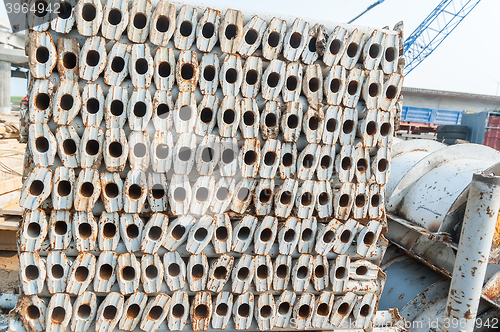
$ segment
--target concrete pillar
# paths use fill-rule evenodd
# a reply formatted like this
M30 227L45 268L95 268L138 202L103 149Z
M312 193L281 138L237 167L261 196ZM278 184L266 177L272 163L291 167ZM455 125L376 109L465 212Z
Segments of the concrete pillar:
M11 110L11 99L10 101L11 93L11 63L4 61L0 61L0 114L10 114Z

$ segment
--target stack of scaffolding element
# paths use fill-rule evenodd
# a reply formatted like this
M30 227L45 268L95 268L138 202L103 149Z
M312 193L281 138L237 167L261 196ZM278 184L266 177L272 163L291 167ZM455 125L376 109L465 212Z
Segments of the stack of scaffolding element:
M307 328L335 328L346 326L370 331L386 276L378 266L387 246L384 193L390 170L390 147L395 123L402 101L402 24L393 30L314 25L300 19L286 21L278 18L244 17L240 11L178 6L162 1L154 5L148 0L137 0L131 6L121 1L80 0L73 9L67 1L58 14L47 11L29 14L30 97L26 121L29 135L21 206L26 209L19 234L20 274L24 297L17 309L26 329L87 331L91 325L97 331L142 329L149 332L167 327L172 330ZM52 16L45 23L43 14Z

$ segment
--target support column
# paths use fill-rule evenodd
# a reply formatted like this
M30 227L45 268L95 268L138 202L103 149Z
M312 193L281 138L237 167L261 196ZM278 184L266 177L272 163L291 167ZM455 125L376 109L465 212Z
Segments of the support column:
M10 114L11 110L11 63L4 61L0 61L0 114Z

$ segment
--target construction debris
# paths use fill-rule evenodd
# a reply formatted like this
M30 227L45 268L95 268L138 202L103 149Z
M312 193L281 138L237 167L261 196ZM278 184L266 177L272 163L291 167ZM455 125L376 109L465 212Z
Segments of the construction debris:
M7 122L0 120L0 138L15 138L19 137L20 133L17 124Z

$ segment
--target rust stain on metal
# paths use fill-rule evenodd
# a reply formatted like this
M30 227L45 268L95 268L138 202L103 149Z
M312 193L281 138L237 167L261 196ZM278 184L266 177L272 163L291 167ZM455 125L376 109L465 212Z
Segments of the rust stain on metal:
M374 42L382 48L397 43L396 32L336 26L331 32L326 26L297 19L290 23L276 18L246 17L234 8L223 11L160 1L155 7L150 0L136 0L131 7L119 1L80 0L69 18L57 18L56 25L44 24L31 28L27 51L32 76L30 98L22 121L28 140L21 207L27 208L19 235L23 294L34 294L32 299L22 296L17 313L28 331L70 326L74 331L95 323L96 331L112 330L116 325L126 330L157 330L166 318L169 329L184 329L188 316L194 332L227 327L231 318L236 329L250 329L255 321L260 329L288 328L295 319L299 329L309 327L322 328L329 321L339 326L353 313L358 328L369 328L386 278L379 265L387 246L384 192L389 172L391 139L374 134L382 124L392 125L403 80L393 62L365 53ZM36 324L50 315L50 321L40 329L24 318L27 302L46 297L45 280L51 298ZM369 90L374 83L381 92L396 90L392 99ZM91 308L87 319L79 310L86 305ZM73 314L68 293L75 297ZM97 307L96 296L106 298ZM57 319L59 308L67 311ZM400 320L397 310L389 313ZM86 291L93 281L93 292Z

